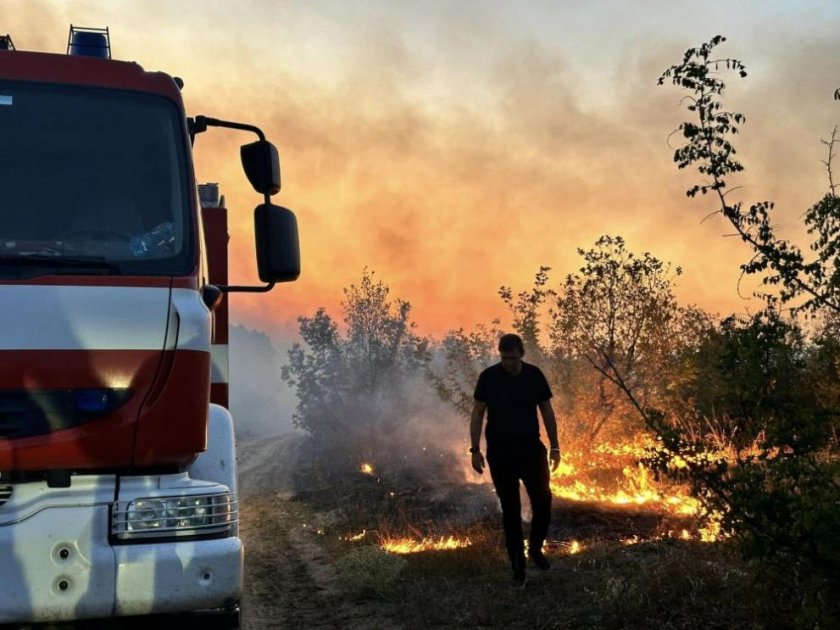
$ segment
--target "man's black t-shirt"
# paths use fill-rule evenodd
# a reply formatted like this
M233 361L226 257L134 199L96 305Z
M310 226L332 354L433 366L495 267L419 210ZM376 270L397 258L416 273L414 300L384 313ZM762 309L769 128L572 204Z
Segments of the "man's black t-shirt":
M539 426L537 414L537 404L552 398L552 393L543 373L538 367L523 362L521 372L516 375L509 374L500 363L487 368L480 374L474 395L475 400L483 402L487 405L488 419L486 430L486 437L488 445L509 440L539 440Z

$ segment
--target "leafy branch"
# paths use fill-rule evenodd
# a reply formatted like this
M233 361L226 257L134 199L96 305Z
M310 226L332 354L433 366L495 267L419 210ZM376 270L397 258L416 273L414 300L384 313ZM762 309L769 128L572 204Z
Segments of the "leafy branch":
M830 174L830 192L805 213L805 222L809 234L815 237L810 248L817 256L808 262L800 248L777 236L770 219L774 203L767 201L755 203L745 210L740 202L730 203L726 196L735 189L726 187L728 176L743 171L743 165L735 159L736 151L730 139L746 120L744 114L724 110L721 99L726 83L718 76L720 68L736 71L741 78L748 76L743 62L733 58L712 58L713 49L726 40L723 36L715 36L708 42L686 51L682 63L669 67L658 79L660 86L669 80L674 84L691 92L686 109L696 114L696 120L681 123L676 132L681 132L687 143L674 151L674 160L680 169L696 165L699 173L710 178L686 190L688 197L710 194L717 196L719 211L735 229L738 236L754 250L755 256L740 268L747 274L765 273L761 283L779 287L779 299L783 304L802 298L791 310L813 313L823 307L840 313L840 200L834 195L834 185ZM761 294L771 304L778 299L768 294ZM833 134L828 163L833 159Z

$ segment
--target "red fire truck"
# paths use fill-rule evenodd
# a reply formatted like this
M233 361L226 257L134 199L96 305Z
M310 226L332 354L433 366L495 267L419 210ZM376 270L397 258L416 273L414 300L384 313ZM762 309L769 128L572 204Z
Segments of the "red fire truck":
M227 294L236 291L264 291L300 275L297 223L292 212L269 202L281 186L276 148L252 125L184 114L180 79L111 58L109 31L71 27L67 55L17 51L10 36L0 38L0 623L28 623L186 613L238 628L243 552L239 537L233 423L227 408ZM240 147L245 175L264 201L254 211L259 286L227 286L227 212L209 187L203 211L193 173L192 147L211 126L253 133L259 138Z

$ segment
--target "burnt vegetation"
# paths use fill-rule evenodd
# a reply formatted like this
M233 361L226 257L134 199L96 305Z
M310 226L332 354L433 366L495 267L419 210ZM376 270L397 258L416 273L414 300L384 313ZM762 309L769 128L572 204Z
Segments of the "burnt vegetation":
M555 512L548 552L561 567L538 580L522 599L501 589L500 529L491 490L465 473L468 416L478 372L495 361L500 322L452 331L441 340L417 335L409 302L391 296L389 287L366 270L358 284L345 288L341 323L322 310L300 320L301 343L292 348L283 376L300 397L294 422L313 436L320 452L308 472L321 485L297 496L314 513L332 513L343 538L328 545L337 558L361 544L379 545L398 535L419 539L456 535L471 542L466 548L410 554L398 580L360 595L382 600L404 626L605 627L698 627L831 626L840 620L833 594L840 580L840 336L840 207L832 170L836 134L827 141L828 191L801 216L812 241L805 251L776 233L773 202L735 202L731 178L743 172L732 138L747 121L743 114L727 110L722 99L728 76L747 77L742 61L714 55L724 38L715 37L666 70L659 80L684 90L689 118L675 132L684 142L673 153L678 168L695 168L702 178L686 194L706 200L746 245L742 273L761 278L761 310L748 316L718 316L678 302L673 291L682 270L648 252L633 253L619 235L605 235L580 253L581 268L555 281L548 266L538 269L532 287L519 291L502 286L498 293L526 347L526 360L541 365L551 384L568 469L555 479ZM639 498L644 490L659 498L630 508L614 506L619 491ZM697 509L668 512L669 496ZM580 482L583 503L563 482Z

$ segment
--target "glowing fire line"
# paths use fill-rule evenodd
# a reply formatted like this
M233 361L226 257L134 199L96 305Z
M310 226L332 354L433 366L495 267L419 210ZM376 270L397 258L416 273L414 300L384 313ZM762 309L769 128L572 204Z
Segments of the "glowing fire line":
M659 487L639 460L648 454L652 444L649 440L619 444L603 443L593 448L589 457L580 452L566 452L558 468L551 474L550 487L554 496L572 501L603 503L618 506L643 506L683 517L699 517L702 513L701 503L678 486ZM397 554L408 554L429 551L442 551L466 548L474 544L468 537L445 536L416 538L380 536L378 545L382 550ZM648 540L668 538L714 542L724 537L721 531L721 515L713 515L694 533L684 528L659 534ZM610 485L617 489L607 490L595 479L605 471L621 469L621 476ZM586 548L575 539L567 544L566 554L574 555ZM372 475L376 472L372 464L366 462L361 464L359 469L363 474ZM619 541L624 545L633 545L646 541L635 536ZM344 537L346 541L359 541L366 537L367 530L357 534ZM677 457L672 464L678 468L686 467L686 462ZM635 460L631 465L628 460Z
M468 538L459 539L454 536L442 537L436 539L427 537L420 540L408 538L397 538L385 539L380 542L380 548L391 553L402 554L406 554L427 551L438 551L459 549L468 547L472 545L472 541Z
M617 506L640 506L657 509L680 516L695 517L701 515L701 503L681 489L662 490L649 477L648 470L640 463L624 466L622 470L622 477L615 481L619 488L610 492L594 481L584 481L588 476L585 471L596 471L616 468L616 460L639 459L645 456L651 445L647 443L610 444L606 443L594 448L590 457L586 459L581 452L566 453L559 467L552 475L550 482L551 491L554 496L572 501L605 503ZM698 528L697 537L704 542L713 542L721 538L720 515L713 515L703 527ZM671 537L677 537L687 540L696 538L689 532L684 530ZM681 467L679 460L674 464Z

